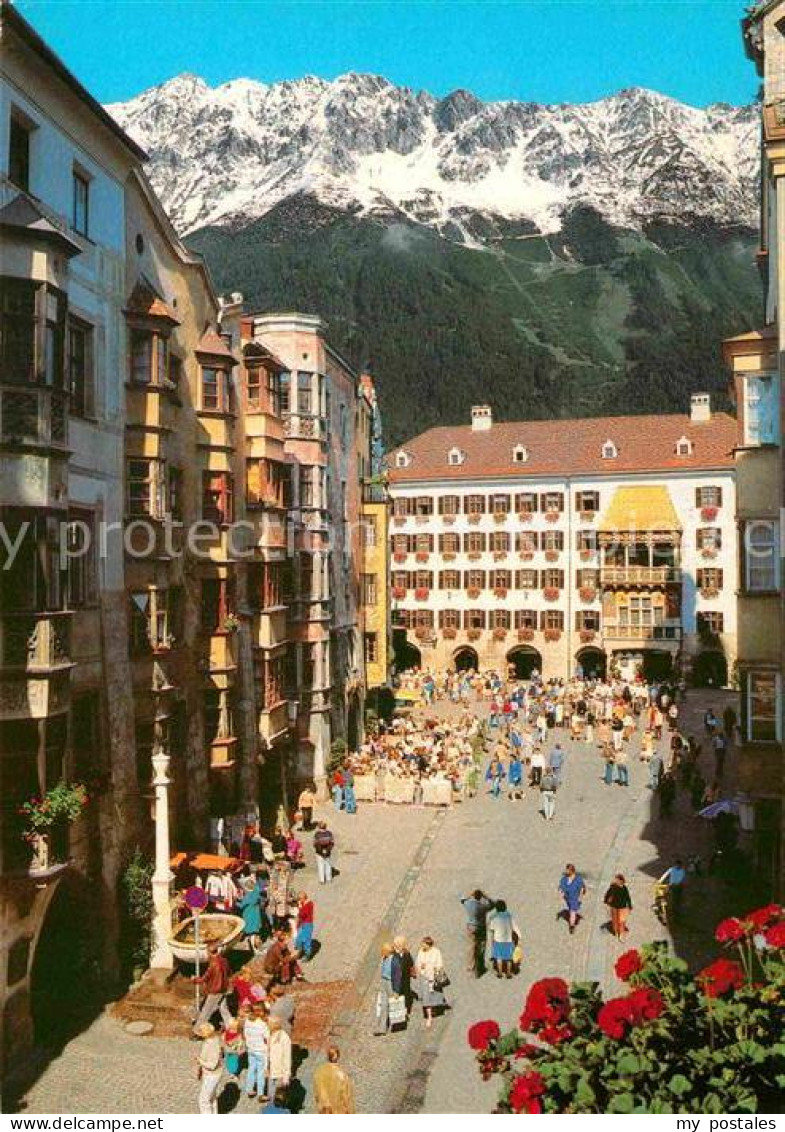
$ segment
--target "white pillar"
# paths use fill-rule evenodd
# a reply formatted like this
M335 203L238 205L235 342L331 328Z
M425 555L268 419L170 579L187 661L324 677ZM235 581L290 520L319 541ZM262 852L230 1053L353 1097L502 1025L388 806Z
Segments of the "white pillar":
M171 930L171 906L173 877L170 867L171 854L169 832L168 791L170 781L168 777L169 756L159 745L152 756L154 774L153 785L155 793L154 810L155 836L155 868L152 880L154 911L150 966L159 969L171 969L175 963L169 944Z

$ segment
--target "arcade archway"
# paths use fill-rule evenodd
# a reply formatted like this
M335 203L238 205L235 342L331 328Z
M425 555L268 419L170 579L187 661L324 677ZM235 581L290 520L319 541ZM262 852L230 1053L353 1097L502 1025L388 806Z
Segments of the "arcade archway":
M518 646L507 653L507 664L513 669L515 678L521 680L527 680L531 678L533 671L542 672L542 657L539 651L531 646Z
M456 650L453 657L453 664L456 671L479 670L479 661L477 651L468 646L464 646Z
M585 679L602 679L606 676L607 664L607 658L605 653L601 648L589 646L581 649L575 654L576 665Z
M698 655L693 662L692 675L692 682L699 687L712 687L719 688L727 686L728 680L728 667L726 658L722 652L715 650L706 650Z
M422 655L420 649L404 636L395 634L394 645L394 649L396 668L398 672L414 669L419 669L422 665Z

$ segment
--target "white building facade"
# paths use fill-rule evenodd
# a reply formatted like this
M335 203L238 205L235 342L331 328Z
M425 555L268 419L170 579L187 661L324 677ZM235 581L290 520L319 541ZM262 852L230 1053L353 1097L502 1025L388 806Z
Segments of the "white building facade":
M731 678L736 655L735 595L737 579L732 417L712 414L707 397L697 395L688 416L494 424L489 406L475 407L470 428L434 428L390 455L392 605L399 665L417 664L437 670L455 666L502 670L510 664L523 677L536 668L547 677L567 678L577 671L664 674L678 671L700 683L725 684Z

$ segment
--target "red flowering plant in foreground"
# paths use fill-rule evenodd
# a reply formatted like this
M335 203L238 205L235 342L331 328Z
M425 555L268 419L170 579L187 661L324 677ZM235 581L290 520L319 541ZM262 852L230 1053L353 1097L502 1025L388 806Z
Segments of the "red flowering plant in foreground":
M721 922L715 931L718 944L739 950L739 959L721 956L692 976L685 962L670 955L664 941L621 953L614 970L622 991L605 999L597 984L569 984L561 978L543 978L529 987L517 1028L503 1034L495 1021L479 1022L466 1035L485 1079L498 1074L502 1082L497 1111L526 1114L553 1113L672 1113L684 1111L710 1113L777 1112L785 1077L785 916L779 905L768 906Z

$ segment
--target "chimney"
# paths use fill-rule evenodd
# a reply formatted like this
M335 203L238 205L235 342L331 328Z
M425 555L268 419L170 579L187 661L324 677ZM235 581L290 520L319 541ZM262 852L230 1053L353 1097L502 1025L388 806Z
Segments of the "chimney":
M711 407L711 399L709 393L696 393L691 395L690 410L690 417L691 423L704 423L710 421L712 416Z
M471 413L471 425L472 431L486 431L491 429L493 423L491 406L487 405L472 406Z

